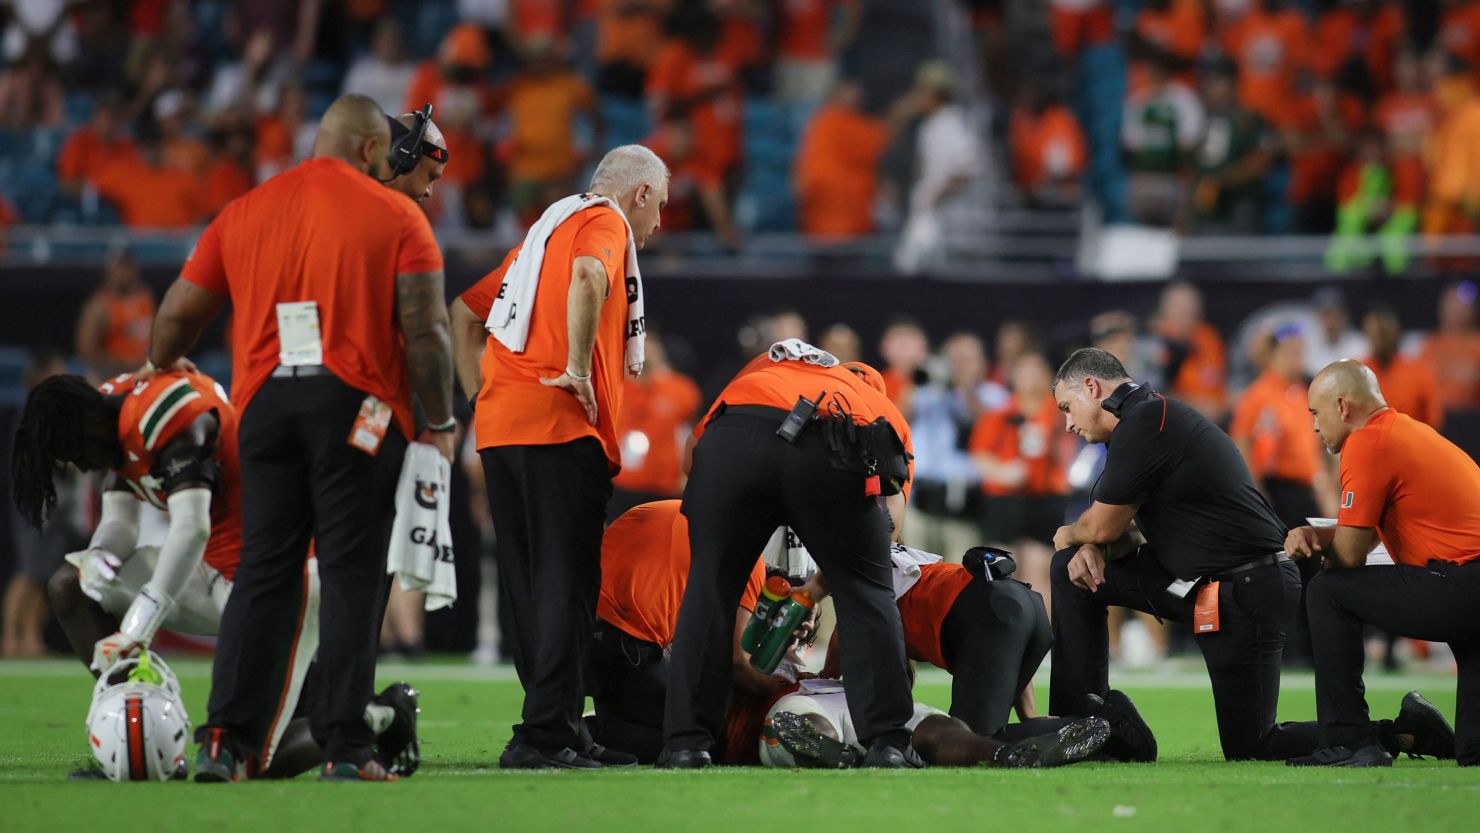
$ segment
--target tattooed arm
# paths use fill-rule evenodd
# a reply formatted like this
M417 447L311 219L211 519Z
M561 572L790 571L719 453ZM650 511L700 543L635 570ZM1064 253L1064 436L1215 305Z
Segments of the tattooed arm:
M439 270L434 272L400 274L396 276L397 322L405 342L406 361L412 389L421 402L429 423L433 425L444 423L452 417L452 364L450 328L444 296L444 273Z

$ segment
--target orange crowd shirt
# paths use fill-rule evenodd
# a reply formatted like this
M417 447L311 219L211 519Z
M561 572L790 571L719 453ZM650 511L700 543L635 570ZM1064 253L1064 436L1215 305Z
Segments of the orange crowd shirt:
M781 16L779 30L778 54L786 59L814 62L826 61L831 58L832 46L829 39L833 13L836 8L855 5L858 0L785 0L781 5Z
M68 138L61 147L57 162L57 174L62 181L94 182L100 173L116 162L137 162L137 148L131 140L125 138L114 141L105 141L90 127L84 127Z
M681 500L666 500L641 504L628 510L605 530L601 550L601 584L596 613L599 618L634 638L666 647L672 643L675 634L679 610L689 574L691 557L687 520L680 511ZM764 562L757 558L741 597L740 607L753 612L766 577Z
M1480 332L1470 331L1462 334L1432 333L1425 341L1422 351L1422 360L1430 369L1436 380L1441 404L1446 411L1480 406Z
M664 107L675 107L686 110L693 127L695 146L711 165L723 171L729 171L740 159L740 133L743 105L735 67L718 54L698 56L685 42L673 41L662 47L648 73L646 87L647 98L663 102Z
M1338 523L1343 526L1375 528L1396 563L1422 567L1431 559L1463 563L1480 558L1480 467L1464 452L1431 427L1389 407L1374 415L1366 425L1350 434L1340 456L1341 497Z
M1320 442L1313 432L1308 407L1306 385L1300 382L1292 383L1267 369L1244 392L1234 410L1229 433L1234 440L1248 442L1252 450L1252 472L1257 479L1274 478L1312 486L1320 464Z
M1199 0L1174 0L1165 11L1143 9L1136 17L1135 32L1145 41L1191 64L1195 64L1201 55L1207 31L1206 20ZM1149 73L1139 63L1131 67L1128 77L1128 91L1133 94L1145 88L1150 82ZM1190 87L1196 87L1196 75L1192 69L1175 73L1175 78Z
M116 161L97 174L93 183L103 197L116 206L124 225L137 228L188 228L201 222L205 214L204 199L200 184L192 174L168 167L154 167L135 157Z
M1382 88L1390 86L1392 61L1405 36L1406 26L1402 10L1396 5L1385 5L1379 8L1371 20L1364 20L1351 8L1334 8L1320 16L1312 32L1309 67L1318 74L1329 77L1334 76L1353 58L1359 58L1367 64L1373 80Z
M336 158L312 159L279 175L229 204L203 233L180 276L211 291L229 295L233 306L233 400L242 411L279 363L277 303L316 301L325 367L347 385L391 404L396 425L409 439L413 429L412 401L401 337L395 327L396 275L441 271L442 255L424 214L413 201Z
M620 469L621 457L615 422L623 404L627 314L625 262L628 227L618 210L598 205L575 214L555 229L547 243L524 353L514 353L491 335L486 341L482 361L483 388L478 392L475 424L477 449L501 446L564 444L587 436L599 439L614 473ZM573 261L580 257L595 257L604 265L610 293L600 310L590 371L598 409L598 425L591 426L579 401L566 390L541 384L540 379L560 377L568 363L567 305ZM479 318L486 319L518 249L460 297Z
M1179 399L1204 401L1214 403L1221 407L1226 399L1226 381L1225 377L1226 359L1225 348L1222 338L1209 323L1197 324L1188 340L1189 353L1181 365L1168 393Z
M1056 179L1077 177L1083 170L1087 156L1086 142L1077 120L1066 106L1054 106L1037 115L1025 109L1016 110L1011 120L1010 139L1013 155L1015 178L1021 186L1031 190L1048 184Z
M617 418L617 429L622 451L622 470L613 482L616 487L630 491L677 496L682 492L682 451L700 404L701 395L698 386L685 375L669 370L644 374L641 379L625 378L622 411Z
M513 180L522 182L566 179L574 173L580 162L572 140L574 119L578 113L592 109L595 104L595 95L588 85L574 72L563 72L553 76L515 78L504 93L504 101L512 123L509 174Z
M663 36L663 22L672 4L671 0L602 0L597 22L597 57L600 64L625 64L645 68L652 63Z
M1437 429L1442 425L1443 413L1438 395L1437 384L1430 370L1421 363L1399 355L1384 367L1378 366L1375 360L1369 357L1363 361L1375 374L1386 402L1395 409Z
M1281 113L1294 89L1297 74L1306 64L1308 30L1304 19L1298 11L1287 9L1271 15L1256 8L1233 24L1226 33L1224 47L1239 67L1239 93L1244 104L1272 122L1281 122Z
M1063 418L1053 397L1045 397L1031 413L1024 412L1019 406L1015 396L1006 406L984 413L977 421L968 440L968 451L974 454L987 454L1001 462L1020 460L1027 466L1027 479L1015 488L983 482L982 491L991 496L1027 495L1036 497L1064 495L1068 493L1067 471L1070 452L1065 443L1072 443L1071 436L1062 430Z
M830 238L866 235L874 229L873 211L878 185L878 166L889 144L890 134L883 122L851 109L825 104L818 111L805 133L797 156L795 173L800 206L801 222L804 232L815 237Z
M1474 73L1476 80L1480 83L1480 4L1471 2L1445 6L1436 36L1439 45L1444 51L1465 61Z
M121 297L111 292L103 292L108 325L102 344L103 352L123 365L130 366L142 365L148 357L152 324L156 309L154 298L147 289L141 289Z
M951 672L951 666L944 657L940 639L941 628L957 598L974 577L960 564L939 562L922 566L919 581L896 602L901 616L907 654L911 660L927 662Z
M1113 10L1110 3L1105 0L1050 0L1050 32L1054 46L1061 55L1068 57L1076 56L1087 47L1112 41L1116 37Z

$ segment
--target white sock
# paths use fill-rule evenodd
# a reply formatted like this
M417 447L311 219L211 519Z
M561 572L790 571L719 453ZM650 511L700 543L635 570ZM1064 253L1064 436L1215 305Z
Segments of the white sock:
M364 716L365 722L377 736L387 730L395 719L395 710L390 706L372 703L366 705Z

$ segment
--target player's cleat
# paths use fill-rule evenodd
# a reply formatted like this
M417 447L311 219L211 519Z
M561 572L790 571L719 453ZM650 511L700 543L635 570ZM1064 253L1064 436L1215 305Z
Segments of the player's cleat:
M863 757L860 766L864 768L908 769L924 769L927 765L912 746L900 747L891 745L881 740L876 740Z
M763 731L767 732L775 737L782 747L791 753L798 767L805 768L838 769L855 767L859 764L861 756L853 747L823 733L807 716L781 710L772 715Z
M706 751L700 750L670 750L664 749L655 763L655 769L701 769L712 765L711 755Z
M584 756L593 760L605 767L621 768L626 767L634 767L638 765L639 761L638 757L629 753L611 749L599 744L594 744L584 752Z
M1090 716L1102 717L1110 723L1113 734L1103 750L1112 759L1124 762L1154 762L1158 755L1157 743L1154 735L1129 697L1120 690L1109 690L1103 698L1096 695L1087 695L1085 713Z
M1052 733L1025 739L1003 746L994 754L991 766L1006 768L1037 768L1062 766L1083 761L1103 749L1112 736L1112 727L1105 718L1089 717L1077 720Z
M498 762L501 769L595 769L602 768L602 764L568 747L550 753L546 753L530 745L511 740L501 754Z
M1427 756L1443 760L1455 759L1456 755L1455 731L1439 710L1418 691L1410 691L1403 698L1398 715L1393 725L1393 733L1411 735L1414 739L1412 748L1406 752L1412 759Z
M1352 768L1375 767L1392 767L1394 758L1376 742L1370 742L1359 747L1335 746L1322 748L1307 756L1293 758L1286 761L1288 766L1297 767L1348 767Z
M394 711L394 718L388 727L377 736L375 759L391 773L403 777L410 777L418 770L420 762L419 739L417 733L417 716L419 712L419 692L404 682L397 682L387 687L373 698L372 703L389 707Z
M245 769L226 742L225 733L220 729L209 729L198 750L195 768L195 782L200 783L219 783L239 781L243 779Z
M361 765L345 762L325 764L318 780L322 781L343 782L367 781L372 782L387 782L398 781L401 777L389 772L379 761L372 759Z

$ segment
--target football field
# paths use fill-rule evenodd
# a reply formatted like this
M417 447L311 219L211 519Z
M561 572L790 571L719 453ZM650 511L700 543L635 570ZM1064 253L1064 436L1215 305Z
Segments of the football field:
M293 781L223 785L68 782L66 773L91 761L82 730L90 694L89 678L77 662L0 662L0 830L171 833L178 831L484 831L574 831L680 833L687 831L975 831L1343 831L1472 831L1480 818L1480 768L1461 770L1452 763L1401 759L1389 770L1294 770L1277 763L1224 764L1219 756L1206 677L1198 672L1112 675L1112 681L1129 692L1160 739L1161 762L1149 765L1094 764L1042 771L965 770L816 772L718 768L699 772L663 772L644 769L593 772L505 773L495 763L518 711L519 688L511 669L439 664L381 666L381 684L405 678L422 690L422 768L413 778L396 784L320 784L310 774ZM1452 718L1454 701L1453 676L1381 676L1369 675L1369 701L1378 717L1392 717L1405 690L1419 688ZM193 720L203 721L210 667L202 661L175 662ZM1298 720L1315 714L1311 676L1288 674L1281 702L1281 717ZM934 671L921 674L916 699L945 708L949 698L948 678Z

